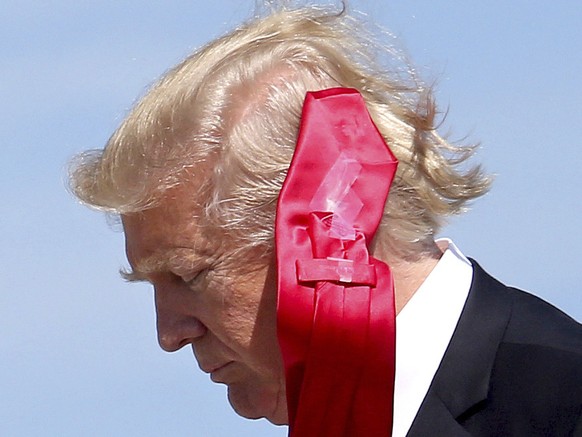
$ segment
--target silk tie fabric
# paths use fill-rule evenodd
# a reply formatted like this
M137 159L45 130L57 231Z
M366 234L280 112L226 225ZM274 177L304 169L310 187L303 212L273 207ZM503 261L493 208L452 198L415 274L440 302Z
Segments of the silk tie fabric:
M381 219L388 194L397 166L397 161L371 119L361 95L354 89L335 88L306 94L296 149L278 200L276 223L276 247L278 283L277 329L285 370L290 437L380 437L391 435L395 362L395 318L393 281L389 266L369 255L369 248Z

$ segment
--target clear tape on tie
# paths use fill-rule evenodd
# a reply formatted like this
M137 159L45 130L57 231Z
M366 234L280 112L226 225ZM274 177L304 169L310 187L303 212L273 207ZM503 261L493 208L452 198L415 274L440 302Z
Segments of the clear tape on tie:
M352 260L330 257L320 259L300 259L296 261L297 282L303 283L327 281L339 282L345 284L370 286L375 288L377 281L376 270L374 265L359 263Z
M354 261L347 259L343 259L331 257L327 257L327 261L333 261L337 263L336 270L339 276L339 281L342 282L351 283L353 279L354 271Z
M363 207L363 203L351 188L357 179L362 169L361 164L356 160L350 157L346 153L342 152L338 158L324 178L310 203L310 210L315 211L330 212L333 214L331 222L330 234L332 237L347 240L355 240L356 234L354 227L355 220Z

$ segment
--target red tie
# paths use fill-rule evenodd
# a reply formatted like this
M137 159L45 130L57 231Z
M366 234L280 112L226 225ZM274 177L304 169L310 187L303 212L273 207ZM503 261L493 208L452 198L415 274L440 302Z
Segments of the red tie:
M279 198L276 222L276 245L278 276L278 335L285 367L290 437L375 437L391 436L395 361L395 313L392 275L387 265L369 255L369 247L382 216L389 189L397 167L397 161L370 118L361 95L354 89L335 88L306 94L296 150Z

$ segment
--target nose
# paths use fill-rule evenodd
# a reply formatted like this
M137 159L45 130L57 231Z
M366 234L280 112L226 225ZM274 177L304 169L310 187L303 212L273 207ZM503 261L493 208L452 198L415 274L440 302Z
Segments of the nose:
M163 294L156 291L155 295L158 341L161 348L167 352L173 352L179 350L184 346L192 343L197 339L203 336L207 331L206 326L199 320L191 314L191 308L188 308L187 302L182 302L163 296Z

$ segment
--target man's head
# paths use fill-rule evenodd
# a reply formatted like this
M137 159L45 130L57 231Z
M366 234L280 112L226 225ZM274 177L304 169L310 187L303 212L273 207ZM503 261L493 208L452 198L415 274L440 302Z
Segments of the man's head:
M144 211L122 215L122 219L126 240L126 253L132 269L123 273L128 280L146 280L154 286L159 345L166 351L172 352L190 344L201 369L210 374L212 381L227 384L229 400L238 413L249 418L266 417L274 423L284 423L287 419L283 370L276 335L276 296L274 270L271 265L254 262L251 267L234 255L236 247L224 241L213 231L199 224L201 209L192 193L199 181L193 180L169 189L157 205Z
M160 344L170 351L191 343L202 369L212 372L215 381L228 383L230 400L239 413L251 417L266 416L275 422L284 421L284 386L275 333L275 293L272 269L274 223L277 199L294 151L305 92L339 86L359 89L375 122L400 163L376 240L379 251L414 261L433 245L433 237L447 216L460 212L466 202L484 193L489 185L477 168L460 174L455 167L471 155L471 149L459 149L446 142L434 129L435 108L428 89L418 83L408 66L398 70L393 49L377 45L358 22L344 13L312 8L277 12L252 21L199 50L163 76L130 113L103 150L82 155L72 171L72 189L85 204L121 215L126 235L128 257L133 270L127 277L151 281L155 286Z

